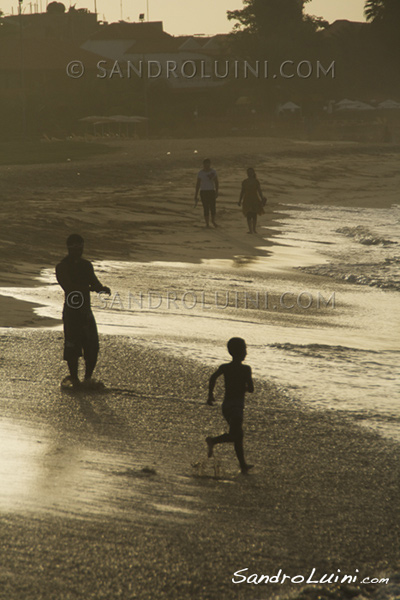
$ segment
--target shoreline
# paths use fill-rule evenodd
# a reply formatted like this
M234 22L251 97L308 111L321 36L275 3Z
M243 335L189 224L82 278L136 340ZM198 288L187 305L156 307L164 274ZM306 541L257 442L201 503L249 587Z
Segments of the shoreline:
M217 388L218 408L204 405L210 368L190 359L177 360L158 350L149 351L128 338L101 337L102 351L97 373L109 386L105 393L62 393L58 383L65 368L61 361L62 333L27 330L0 335L5 360L0 366L9 396L1 423L26 424L20 433L26 447L19 459L19 469L12 474L15 456L2 476L6 484L0 496L5 524L1 532L2 571L6 584L13 581L12 573L18 570L18 585L6 587L8 600L18 600L33 582L35 591L24 598L53 597L84 598L115 598L120 588L124 598L150 598L211 600L250 599L277 597L273 586L235 585L230 581L236 571L248 567L250 573L275 573L280 568L293 576L317 570L318 574L359 571L360 576L391 576L400 566L399 534L398 445L360 428L330 411L316 411L298 406L280 394L274 385L257 381L255 394L247 398L245 416L245 453L257 466L249 477L241 477L231 445L217 450L220 474L216 477L214 461L206 459L205 435L225 429L220 412L221 389ZM282 598L300 587L283 585L278 594ZM331 597L343 599L344 587ZM312 585L303 591L312 594ZM16 477L18 488L11 485Z
M59 321L50 318L38 316L33 310L40 307L40 304L33 303L16 299L8 296L4 296L0 294L0 328L12 328L51 327L61 322L61 318Z
M86 240L85 255L90 260L107 260L143 262L158 261L182 261L193 264L209 259L231 259L237 254L251 257L267 255L284 226L281 221L287 219L284 205L309 204L325 204L384 208L398 201L395 177L400 178L397 167L399 147L391 145L330 142L305 142L264 138L217 138L213 140L214 163L221 180L221 192L217 207L220 230L207 232L203 226L200 206L193 211L194 180L203 155L209 154L209 140L145 140L109 142L113 152L66 163L0 166L3 182L2 197L3 231L0 243L0 285L5 286L24 286L37 285L35 279L42 268L56 265L64 254L64 240L72 230L80 230ZM269 198L265 214L259 222L265 227L262 236L247 236L245 220L236 204L245 167L250 162L257 168L264 192ZM383 164L376 162L376 154L387 157ZM29 321L28 310L21 317L21 322ZM263 250L257 247L261 239Z
M321 586L232 584L233 573L248 567L248 573L276 574L280 568L293 576L310 573L356 573L371 577L389 577L400 572L399 445L332 409L314 409L294 401L277 385L257 378L255 394L247 396L245 418L245 450L248 461L257 465L247 478L240 475L232 446L218 448L216 460L207 460L205 437L226 430L219 406L212 408L205 406L207 380L213 370L203 355L192 359L165 348L144 346L133 337L100 334L101 352L95 375L108 385L104 393L61 392L59 383L68 371L62 359L63 333L42 327L62 323L33 314L36 304L0 296L1 314L13 325L0 330L2 401L0 436L2 443L0 506L4 525L0 533L0 583L8 600L100 600L172 600L258 600L266 598L299 600L356 596L385 600L385 586ZM21 169L21 187L12 168L4 190L4 223L8 226L0 241L1 286L34 285L41 268L52 267L62 258L66 233L79 228L86 240L87 259L147 263L183 262L188 269L204 260L267 257L284 227L285 204L320 203L384 207L397 197L394 155L384 166L375 160L382 147L368 147L361 159L354 147L315 145L298 159L291 143L266 140L241 140L230 146L225 139L215 143L215 168L224 173L224 191L218 202L221 229L208 232L203 228L200 210L192 211L193 179L200 157L209 154L208 140L197 140L195 156L192 140L156 142L149 141L123 144L120 152L66 165L34 165ZM266 238L245 235L245 221L236 205L244 163L254 162L271 199L261 224L267 224ZM278 270L279 283L332 285L330 277ZM299 312L288 317L293 323L315 332L315 313L306 318ZM131 280L150 284L154 274L142 269ZM265 319L283 325L285 316L270 312ZM145 147L145 154L130 169L137 147ZM394 581L393 599L400 595L400 586ZM150 323L155 338L162 332ZM136 323L130 330L140 335ZM373 162L377 171L367 172Z

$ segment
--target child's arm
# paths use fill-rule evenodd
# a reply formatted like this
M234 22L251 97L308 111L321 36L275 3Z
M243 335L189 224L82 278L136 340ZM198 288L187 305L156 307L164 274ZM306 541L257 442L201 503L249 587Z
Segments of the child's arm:
M251 367L249 365L248 369L246 383L246 391L250 392L248 393L253 393L254 391L254 383L253 383Z
M215 401L213 392L217 378L222 374L222 366L220 366L211 376L209 382L209 390L207 404L212 406Z

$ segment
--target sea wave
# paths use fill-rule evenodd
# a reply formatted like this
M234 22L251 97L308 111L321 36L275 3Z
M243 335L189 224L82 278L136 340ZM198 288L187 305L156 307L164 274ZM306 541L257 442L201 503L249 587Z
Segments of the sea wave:
M366 227L359 225L352 227L347 227L347 226L336 229L336 232L352 238L359 243L365 245L382 245L384 246L393 244L397 244L397 242L383 238L378 235L373 233Z
M350 356L360 355L381 354L372 349L368 350L360 349L337 345L328 345L316 343L308 344L276 343L267 345L270 347L294 353L319 358L327 358L325 356L334 354L336 358L350 358Z
M300 270L315 275L325 276L346 281L350 283L361 285L366 285L372 287L377 287L383 289L400 291L400 256L396 256L391 258L387 258L381 262L371 263L361 263L349 264L343 263L319 265L305 267L301 267Z

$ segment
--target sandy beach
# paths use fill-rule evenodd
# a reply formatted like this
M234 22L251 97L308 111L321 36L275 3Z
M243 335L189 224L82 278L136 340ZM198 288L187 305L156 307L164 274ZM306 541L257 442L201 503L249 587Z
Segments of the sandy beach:
M0 506L2 517L0 552L0 597L8 600L95 599L260 600L264 598L322 599L361 598L394 599L400 594L395 574L400 571L399 524L399 446L332 410L313 410L293 400L288 392L266 379L257 379L255 395L248 398L245 423L245 450L256 469L247 477L240 475L232 447L218 448L215 459L207 460L204 437L225 430L220 408L205 406L207 382L213 368L200 354L194 359L178 356L155 338L152 349L130 336L101 334L101 354L95 375L106 384L105 392L72 394L59 389L66 368L61 359L63 338L61 330L45 329L61 322L33 313L34 304L0 295L2 447ZM198 267L218 259L232 263L270 257L289 218L285 205L387 209L399 201L398 147L263 139L234 138L211 140L145 140L109 142L114 151L83 160L55 164L0 166L2 215L0 247L0 284L5 287L35 287L41 270L52 267L64 256L64 240L73 230L85 236L87 259L149 264L141 285L150 288L154 261L167 265L183 262L195 280ZM193 209L194 180L203 156L210 156L222 182L217 214L218 230L206 231L199 208ZM249 165L255 168L269 200L259 236L247 236L245 221L237 204L241 182ZM290 255L281 273L270 277L304 286L333 286L331 278L290 268ZM235 572L248 568L246 574L275 575L280 571L299 580L282 584L231 583ZM275 320L276 326L316 328L317 314L311 310L303 319L298 313L263 317L265 324ZM314 578L340 573L355 577L352 584L306 583L315 568ZM365 578L391 578L390 583L361 584ZM326 315L326 327L335 328L335 318ZM250 347L248 362L259 351ZM335 283L343 291L348 283Z
M63 254L62 241L71 230L84 229L86 243L92 257L109 260L116 259L142 261L160 260L194 262L209 258L230 258L237 254L259 255L258 246L267 246L274 242L264 229L263 240L246 237L246 223L237 202L247 166L254 165L269 201L262 225L272 226L279 222L279 204L320 204L386 208L398 201L399 178L398 165L398 147L336 142L311 142L258 138L220 138L193 140L141 140L108 142L107 148L115 151L82 160L71 159L63 163L39 165L0 166L2 214L2 224L0 269L2 282L15 283L16 278L33 277L41 266L52 266ZM223 234L205 238L200 205L193 210L194 184L204 156L211 156L221 182L217 219L224 230Z
M2 335L2 381L6 383L3 399L2 437L9 442L0 498L3 516L1 571L3 598L194 598L205 599L283 597L297 587L293 585L235 585L230 581L237 570L249 568L248 574L275 574L282 568L288 575L309 575L314 567L320 576L330 572L372 577L391 576L399 561L398 449L332 415L298 409L271 386L257 382L255 394L248 403L246 422L246 447L249 459L258 466L250 477L241 477L231 448L218 448L216 461L205 459L204 436L224 427L219 409L204 405L204 384L211 371L192 361L174 361L161 353L144 351L130 339L102 338L102 355L97 374L107 385L107 394L61 392L58 383L63 370L57 355L62 341L60 333L32 331ZM325 597L353 597L355 588L367 599L375 586L352 586ZM19 435L24 444L16 457L11 451ZM221 472L215 477L215 461Z

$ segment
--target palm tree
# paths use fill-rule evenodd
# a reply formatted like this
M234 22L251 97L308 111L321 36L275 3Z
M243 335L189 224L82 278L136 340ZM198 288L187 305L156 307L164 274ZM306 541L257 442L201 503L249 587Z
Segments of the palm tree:
M280 36L292 36L294 32L303 29L314 31L327 25L327 23L321 18L304 14L305 5L312 0L243 0L244 8L227 12L228 19L239 22L233 27L236 31L241 30L250 33L257 33L270 37L271 35Z
M399 0L366 0L364 10L367 21L378 23L385 23L394 22L400 25L400 4Z
M364 10L364 14L368 22L369 21L381 21L384 15L385 11L385 0L366 0Z

